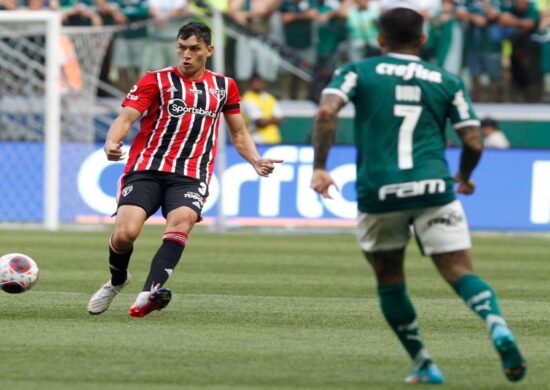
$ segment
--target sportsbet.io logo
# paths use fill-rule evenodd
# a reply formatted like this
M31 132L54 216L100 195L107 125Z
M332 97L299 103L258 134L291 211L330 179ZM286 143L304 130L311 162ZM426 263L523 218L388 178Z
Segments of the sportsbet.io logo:
M185 114L190 113L194 115L207 116L212 118L216 118L217 113L210 110L206 110L202 108L191 107L187 107L184 101L180 99L171 99L168 104L168 112L170 116L179 118Z

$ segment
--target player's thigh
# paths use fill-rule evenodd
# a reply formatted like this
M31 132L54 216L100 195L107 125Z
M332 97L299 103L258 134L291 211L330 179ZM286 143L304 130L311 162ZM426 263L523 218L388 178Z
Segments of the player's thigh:
M193 223L202 220L201 213L208 194L208 185L204 182L191 178L173 175L167 180L164 199L162 206L163 215L167 218L173 210L183 207L190 209L194 212L194 218Z
M379 214L359 213L358 220L357 236L358 244L364 252L372 252L396 250L405 248L411 235L410 230L410 221L411 217L408 211L400 212L381 213Z
M124 178L121 189L118 195L118 205L119 209L124 205L131 205L140 207L144 210L147 218L154 214L161 206L164 195L164 191L157 173L151 172L135 172Z
M424 254L431 255L471 249L471 241L470 234L465 213L461 204L457 199L456 201L440 206L420 209L414 219L414 227L416 236Z

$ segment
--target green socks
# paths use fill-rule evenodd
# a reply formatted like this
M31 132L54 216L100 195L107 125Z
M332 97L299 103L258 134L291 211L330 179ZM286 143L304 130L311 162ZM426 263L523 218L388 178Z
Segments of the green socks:
M474 312L476 312L485 322L490 332L495 324L506 326L506 322L502 316L498 303L496 294L490 285L480 277L474 274L468 274L461 277L453 286L456 292Z
M413 361L413 369L418 370L433 362L424 346L419 331L414 308L406 292L406 287L404 283L396 284L383 286L378 288L381 308L384 316ZM490 332L495 325L507 326L499 307L496 294L490 285L478 276L474 274L469 274L461 277L453 286L457 294L465 301L467 305L485 321Z
M406 288L404 283L384 286L378 288L378 292L382 311L388 323L396 334L404 347L413 361L413 365L415 370L422 368L432 362L431 358L425 349L420 336L414 308L406 292Z

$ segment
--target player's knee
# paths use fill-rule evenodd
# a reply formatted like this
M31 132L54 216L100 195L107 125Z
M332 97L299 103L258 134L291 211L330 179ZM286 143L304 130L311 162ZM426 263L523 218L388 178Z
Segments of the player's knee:
M136 239L139 234L139 229L127 226L118 226L113 234L112 239L112 243L117 249L122 250L126 250L132 247L133 243Z
M459 279L466 274L469 274L473 272L473 267L469 251L463 250L431 256L433 260L442 276L448 283L453 284Z
M192 229L194 225L195 221L188 219L184 220L181 220L177 222L169 224L167 224L166 229L167 232L179 232L187 234L189 234Z

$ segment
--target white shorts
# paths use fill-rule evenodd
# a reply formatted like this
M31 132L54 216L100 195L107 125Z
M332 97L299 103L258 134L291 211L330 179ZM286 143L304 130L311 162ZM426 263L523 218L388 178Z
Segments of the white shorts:
M415 234L423 253L427 255L438 254L461 250L471 249L471 240L466 218L462 205L457 199L450 203L440 206L414 209L378 214L359 213L357 237L359 244L363 251L370 252L395 250L404 248L412 234Z

